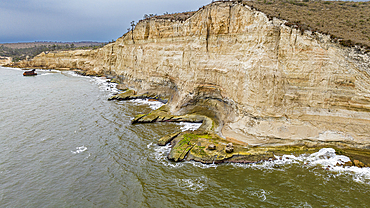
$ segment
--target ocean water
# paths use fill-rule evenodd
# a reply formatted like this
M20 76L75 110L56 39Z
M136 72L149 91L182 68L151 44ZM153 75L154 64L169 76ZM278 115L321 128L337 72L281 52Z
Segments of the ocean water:
M23 77L20 69L0 68L0 207L370 207L370 169L353 167L348 168L336 167L336 163L346 161L346 157L335 154L332 149L323 149L316 153L297 157L287 155L276 160L253 164L234 164L206 165L194 162L185 162L175 163L167 160L169 146L161 147L156 145L157 140L166 134L188 129L195 129L200 126L185 123L177 124L162 123L130 125L131 120L136 114L147 113L161 106L159 102L138 101L120 102L106 100L116 91L115 86L100 78L82 77L69 72L49 71L37 70L38 77Z

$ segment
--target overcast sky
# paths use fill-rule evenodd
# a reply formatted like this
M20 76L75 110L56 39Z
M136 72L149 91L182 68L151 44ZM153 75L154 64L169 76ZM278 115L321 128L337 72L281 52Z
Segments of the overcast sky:
M172 13L177 12L198 10L201 7L211 2L211 0L0 0L0 43L14 42L43 41L100 41L107 42L113 39L116 39L124 34L132 21L138 22L145 14L162 14L166 12Z

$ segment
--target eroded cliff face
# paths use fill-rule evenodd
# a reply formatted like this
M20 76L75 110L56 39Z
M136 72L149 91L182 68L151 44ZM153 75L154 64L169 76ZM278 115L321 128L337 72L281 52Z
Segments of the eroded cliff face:
M134 31L126 34L115 42L97 50L87 51L75 51L41 54L29 62L21 63L25 66L55 68L75 68L118 76L130 89L135 89L138 93L153 92L161 96L171 96L169 103L170 111L176 115L188 113L195 113L207 115L216 121L218 133L224 137L234 138L252 145L269 144L295 144L309 141L319 143L323 141L363 148L370 147L370 56L359 49L343 48L331 42L328 36L307 31L303 34L298 30L285 26L284 21L276 19L270 20L265 14L234 2L217 2L200 9L194 16L183 22L154 19L139 22Z
M12 62L12 58L10 57L4 57L0 56L0 66L5 65L7 65L11 63Z

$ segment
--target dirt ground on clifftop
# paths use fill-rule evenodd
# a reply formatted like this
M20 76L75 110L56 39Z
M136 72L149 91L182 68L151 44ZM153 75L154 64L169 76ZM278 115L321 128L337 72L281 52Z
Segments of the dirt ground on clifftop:
M243 4L258 10L268 15L270 18L275 17L289 21L286 25L294 27L298 27L302 31L307 30L320 32L326 34L330 34L332 38L336 40L343 45L346 46L360 45L365 46L370 50L370 1L361 2L343 1L322 1L300 0L254 0L250 1L242 0ZM178 21L184 21L196 13L194 12L185 12L183 13L176 13L150 16L146 15L143 19L148 19L152 18L159 19L166 19Z
M271 17L277 17L280 19L288 20L292 24L299 25L299 27L308 30L330 34L332 38L343 39L340 43L346 46L351 46L354 44L368 46L370 49L370 2L332 1L313 1L305 0L301 1L269 0L257 0L255 1L243 1L243 3L265 13Z

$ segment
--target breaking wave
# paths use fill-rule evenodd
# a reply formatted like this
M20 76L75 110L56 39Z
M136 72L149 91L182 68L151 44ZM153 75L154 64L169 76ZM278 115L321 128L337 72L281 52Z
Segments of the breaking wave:
M128 102L134 103L136 105L147 105L153 110L159 109L160 107L164 105L165 104L159 101L151 101L148 99L134 99L136 100L131 100Z
M203 176L196 178L179 179L175 179L176 182L178 187L184 189L185 189L188 191L198 193L206 189L207 187L207 178Z
M330 172L335 177L343 175L351 176L354 181L356 182L368 184L370 185L370 168L367 167L361 168L353 166L344 166L345 163L351 161L348 157L341 155L336 155L334 149L330 148L323 148L317 152L309 155L303 155L297 156L291 155L275 156L274 160L265 161L260 163L243 164L237 163L225 164L240 168L244 168L267 169L277 171L285 171L284 166L297 165L303 168L320 168ZM216 168L220 165L212 164L205 164L197 162L191 161L187 161L179 163L175 163L167 159L167 155L168 155L171 149L170 145L164 146L158 146L152 143L147 146L149 148L153 148L154 152L153 154L154 158L165 166L169 167L178 168L183 166L187 164L190 164L196 167L204 169L207 168Z
M92 77L91 80L94 84L98 85L98 86L101 91L106 91L111 93L111 95L117 94L119 93L119 89L118 91L117 86L118 84L109 82L111 80L104 77Z
M202 124L203 123L197 123L183 122L179 122L181 123L176 123L181 126L183 127L180 127L180 130L184 132L185 131L189 130L194 131L198 129Z
M351 159L346 156L336 154L334 149L330 148L323 148L317 152L309 155L303 155L297 156L291 155L275 156L275 160L265 161L260 163L246 164L240 164L234 163L233 166L247 168L269 169L272 170L283 171L285 170L280 168L282 167L294 164L299 165L303 167L310 168L321 168L326 170L333 174L334 178L341 175L348 175L352 176L353 180L357 182L368 184L370 185L370 168L367 167L361 168L353 166L345 166L343 165Z

